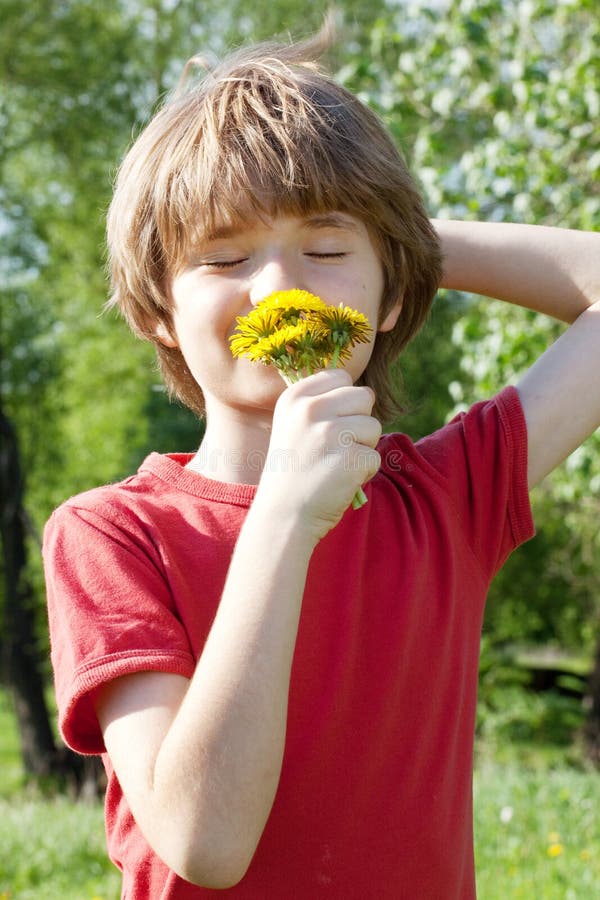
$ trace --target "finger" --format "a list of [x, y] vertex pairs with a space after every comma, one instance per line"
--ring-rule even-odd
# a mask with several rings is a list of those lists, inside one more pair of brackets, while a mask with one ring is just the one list
[[369, 458], [369, 463], [366, 476], [362, 483], [363, 484], [372, 479], [376, 475], [380, 468], [381, 464], [381, 457], [379, 453], [375, 450], [371, 450], [371, 455]]
[[346, 469], [352, 471], [356, 471], [360, 476], [360, 483], [363, 484], [374, 476], [380, 468], [381, 462], [380, 454], [373, 448], [360, 444], [356, 444], [343, 453], [343, 464]]
[[374, 393], [369, 387], [358, 387], [345, 385], [341, 387], [336, 387], [323, 393], [302, 397], [288, 398], [292, 400], [299, 399], [304, 403], [307, 416], [310, 421], [323, 421], [330, 420], [334, 422], [337, 418], [358, 415], [370, 416], [374, 403]]
[[342, 450], [355, 445], [360, 445], [374, 448], [377, 444], [381, 436], [382, 428], [380, 422], [369, 415], [346, 417], [343, 422], [338, 423], [336, 439], [336, 447]]
[[375, 395], [371, 388], [364, 386], [350, 386], [337, 388], [322, 396], [319, 401], [331, 406], [332, 414], [339, 416], [362, 415], [370, 415], [375, 401]]
[[327, 369], [306, 377], [291, 385], [288, 390], [298, 396], [317, 396], [321, 394], [326, 393], [336, 388], [352, 386], [352, 379], [349, 373], [343, 369]]

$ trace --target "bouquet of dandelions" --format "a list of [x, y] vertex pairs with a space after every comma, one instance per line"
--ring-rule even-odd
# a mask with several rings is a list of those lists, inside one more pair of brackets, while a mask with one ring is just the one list
[[[274, 366], [288, 385], [320, 370], [337, 367], [349, 359], [354, 345], [369, 341], [372, 329], [366, 316], [342, 304], [338, 306], [327, 305], [319, 298], [306, 291], [295, 289], [273, 293], [260, 302], [245, 316], [237, 317], [237, 329], [229, 339], [233, 356], [246, 357], [252, 361]], [[360, 508], [368, 500], [360, 487], [352, 501], [353, 508]]]

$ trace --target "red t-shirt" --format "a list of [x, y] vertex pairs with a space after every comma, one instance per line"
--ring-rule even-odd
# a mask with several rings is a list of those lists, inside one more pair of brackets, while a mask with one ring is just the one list
[[[492, 401], [478, 405], [417, 445], [401, 434], [381, 438], [382, 469], [365, 487], [370, 502], [359, 511], [350, 510], [315, 549], [309, 568], [293, 665], [285, 756], [274, 806], [249, 870], [237, 887], [218, 892], [192, 886], [174, 874], [152, 852], [137, 827], [107, 758], [106, 823], [110, 856], [123, 871], [123, 896], [131, 900], [191, 900], [214, 895], [246, 900], [353, 900], [472, 900], [475, 895], [472, 835], [472, 756], [481, 622], [489, 581], [515, 547], [534, 533], [526, 487], [526, 428], [516, 389], [508, 388]], [[45, 549], [51, 641], [61, 730], [68, 744], [84, 754], [105, 752], [90, 696], [97, 686], [122, 674], [153, 669], [192, 676], [218, 604], [235, 541], [256, 488], [212, 481], [183, 468], [189, 457], [152, 454], [129, 480], [80, 495], [56, 510], [45, 531]]]

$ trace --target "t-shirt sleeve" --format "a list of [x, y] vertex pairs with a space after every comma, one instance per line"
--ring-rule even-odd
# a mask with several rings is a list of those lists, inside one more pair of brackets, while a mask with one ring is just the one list
[[490, 400], [478, 403], [456, 417], [436, 433], [418, 442], [417, 446], [421, 455], [434, 469], [455, 510], [457, 521], [487, 577], [493, 577], [516, 547], [533, 536], [534, 532], [527, 482], [527, 428], [518, 392], [514, 387], [508, 387]]
[[70, 502], [56, 510], [45, 527], [43, 549], [52, 658], [60, 731], [67, 744], [79, 753], [103, 753], [105, 748], [94, 708], [93, 693], [99, 686], [119, 676], [146, 670], [163, 671], [191, 677], [195, 665], [189, 641], [177, 613], [158, 553], [150, 537], [139, 524], [108, 517]]

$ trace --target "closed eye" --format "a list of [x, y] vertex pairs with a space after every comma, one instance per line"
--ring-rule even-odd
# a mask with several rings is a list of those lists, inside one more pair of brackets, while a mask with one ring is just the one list
[[225, 269], [232, 268], [246, 261], [247, 258], [238, 258], [240, 259], [228, 260], [209, 260], [201, 262], [200, 265], [204, 267], [220, 269]]
[[348, 254], [344, 251], [339, 252], [310, 252], [305, 254], [309, 257], [321, 259], [336, 258], [343, 258]]

